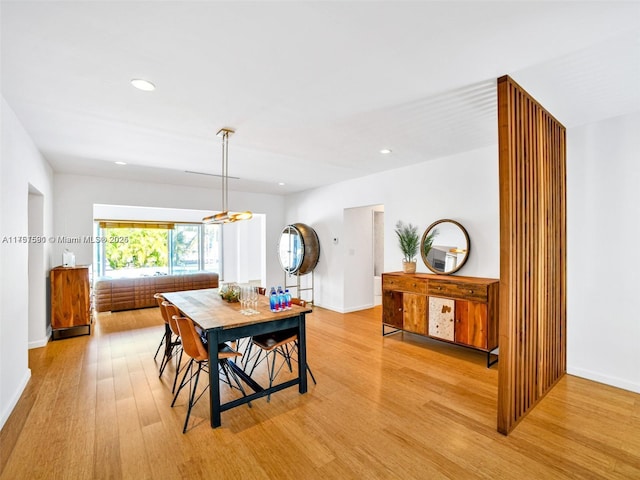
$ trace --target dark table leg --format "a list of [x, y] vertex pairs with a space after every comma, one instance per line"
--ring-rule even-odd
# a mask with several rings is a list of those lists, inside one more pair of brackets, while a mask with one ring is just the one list
[[306, 328], [305, 313], [301, 313], [298, 318], [299, 322], [299, 329], [298, 338], [299, 342], [298, 349], [298, 373], [300, 382], [299, 385], [299, 393], [303, 394], [307, 392], [307, 369], [306, 346]]
[[210, 412], [211, 427], [214, 428], [221, 426], [220, 393], [220, 389], [218, 369], [219, 362], [218, 353], [218, 334], [217, 330], [209, 330], [207, 333], [207, 337], [209, 354], [209, 358]]

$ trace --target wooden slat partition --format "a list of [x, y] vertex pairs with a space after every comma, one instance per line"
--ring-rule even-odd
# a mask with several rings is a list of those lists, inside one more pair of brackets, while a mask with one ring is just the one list
[[565, 128], [515, 82], [507, 76], [498, 79], [499, 167], [500, 173], [500, 293], [498, 431], [507, 435], [566, 372], [566, 159]]

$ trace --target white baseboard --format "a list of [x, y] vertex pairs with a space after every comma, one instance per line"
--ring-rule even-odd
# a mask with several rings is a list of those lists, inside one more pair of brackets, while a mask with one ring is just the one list
[[580, 368], [567, 366], [567, 373], [572, 375], [608, 385], [630, 391], [636, 393], [640, 393], [640, 383], [633, 382], [628, 380], [619, 378]]
[[349, 313], [367, 309], [373, 308], [375, 304], [371, 303], [370, 304], [362, 305], [346, 309], [345, 308], [343, 312], [340, 313]]
[[367, 309], [373, 308], [374, 306], [373, 304], [363, 305], [355, 307], [352, 307], [348, 309], [331, 305], [325, 305], [315, 304], [315, 306], [328, 310], [330, 310], [338, 313], [345, 314], [354, 312]]
[[47, 329], [47, 333], [45, 337], [41, 339], [32, 341], [31, 340], [28, 344], [28, 349], [40, 348], [46, 346], [51, 336], [51, 328], [50, 325]]
[[29, 381], [31, 376], [31, 370], [27, 369], [23, 378], [18, 387], [18, 388], [11, 398], [8, 405], [4, 409], [0, 417], [0, 429], [2, 429], [13, 410], [17, 404]]
[[46, 346], [49, 340], [48, 336], [44, 338], [39, 340], [31, 341], [28, 344], [28, 349], [40, 348]]

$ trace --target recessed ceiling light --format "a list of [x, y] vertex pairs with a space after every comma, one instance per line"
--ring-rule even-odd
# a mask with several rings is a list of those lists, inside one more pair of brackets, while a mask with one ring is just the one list
[[127, 163], [122, 161], [115, 161], [117, 162], [113, 162], [117, 165], [127, 165]]
[[147, 91], [151, 91], [155, 90], [155, 85], [152, 83], [146, 80], [142, 79], [131, 79], [131, 84], [136, 88], [140, 90]]
[[381, 149], [380, 152], [382, 154], [388, 154], [392, 152], [392, 150], [390, 149], [384, 148], [386, 149]]
[[286, 184], [283, 182], [279, 182], [278, 184], [279, 186], [283, 186]]

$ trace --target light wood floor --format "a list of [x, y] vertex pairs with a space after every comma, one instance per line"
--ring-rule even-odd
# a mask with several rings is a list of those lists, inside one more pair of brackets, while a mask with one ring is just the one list
[[317, 308], [308, 318], [309, 362], [319, 383], [300, 396], [295, 388], [276, 393], [268, 404], [265, 399], [222, 413], [222, 428], [210, 429], [206, 397], [195, 408], [188, 433], [181, 434], [185, 411], [184, 399], [170, 409], [172, 365], [160, 380], [152, 357], [164, 329], [157, 308], [99, 315], [92, 335], [50, 342], [46, 347], [30, 351], [31, 382], [0, 435], [1, 479], [165, 479], [192, 478], [247, 479], [402, 479], [473, 478], [512, 479], [640, 478], [640, 395], [566, 375], [554, 389], [508, 438], [496, 433], [497, 366], [487, 369], [481, 353], [406, 334], [381, 338], [380, 308], [344, 315]]

